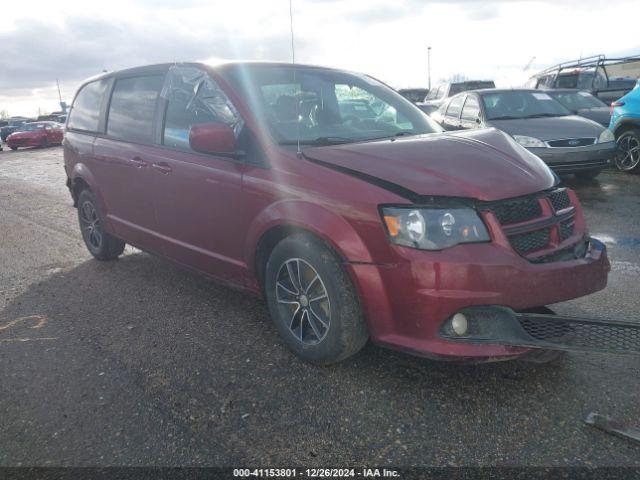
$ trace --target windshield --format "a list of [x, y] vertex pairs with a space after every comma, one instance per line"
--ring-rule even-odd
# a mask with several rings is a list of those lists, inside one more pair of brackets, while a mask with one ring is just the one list
[[568, 109], [576, 111], [580, 109], [600, 107], [606, 107], [606, 104], [589, 93], [584, 91], [570, 92], [556, 92], [550, 91], [549, 94]]
[[607, 79], [601, 68], [597, 68], [597, 72], [592, 68], [578, 71], [560, 73], [556, 81], [555, 88], [570, 88], [591, 90], [593, 89], [598, 90], [607, 87]]
[[483, 94], [482, 98], [485, 108], [487, 120], [512, 119], [565, 116], [572, 113], [546, 93], [542, 92], [516, 91], [506, 91]]
[[44, 124], [32, 123], [28, 123], [24, 125], [22, 129], [24, 131], [35, 131], [44, 129]]
[[452, 83], [450, 89], [449, 96], [453, 96], [459, 93], [471, 90], [490, 88], [495, 88], [495, 85], [493, 81], [471, 81], [473, 82]]
[[441, 132], [441, 128], [427, 117], [416, 107], [396, 92], [377, 81], [366, 76], [319, 68], [275, 65], [238, 65], [222, 73], [231, 76], [231, 83], [240, 87], [240, 93], [280, 144], [296, 144], [299, 137], [301, 144], [322, 144], [345, 143], [397, 136]]

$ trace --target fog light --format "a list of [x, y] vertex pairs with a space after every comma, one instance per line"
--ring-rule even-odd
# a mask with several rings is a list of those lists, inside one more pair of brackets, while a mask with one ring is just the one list
[[453, 331], [458, 335], [463, 335], [467, 332], [468, 328], [468, 323], [467, 319], [465, 315], [461, 313], [456, 313], [453, 317], [451, 321], [451, 326]]

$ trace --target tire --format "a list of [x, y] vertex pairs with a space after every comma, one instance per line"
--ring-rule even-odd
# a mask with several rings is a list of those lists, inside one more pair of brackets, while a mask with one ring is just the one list
[[271, 316], [285, 344], [301, 359], [314, 364], [325, 365], [339, 362], [356, 353], [365, 345], [368, 335], [359, 301], [354, 286], [335, 254], [321, 241], [307, 234], [297, 234], [286, 238], [276, 245], [267, 262], [265, 273], [265, 293]]
[[47, 137], [44, 137], [42, 141], [41, 140], [40, 148], [47, 148], [49, 146], [49, 142]]
[[11, 150], [16, 151], [18, 148], [19, 147], [10, 147]]
[[637, 172], [640, 168], [640, 129], [633, 128], [633, 129], [624, 130], [618, 137], [616, 140], [618, 147], [618, 152], [616, 153], [615, 162], [618, 169], [625, 172]]
[[578, 172], [575, 173], [575, 176], [580, 179], [589, 180], [595, 179], [601, 172], [601, 169], [597, 169], [593, 170], [589, 170]]
[[90, 253], [97, 259], [103, 261], [113, 260], [122, 254], [125, 246], [125, 242], [113, 236], [104, 230], [105, 219], [99, 207], [99, 203], [93, 193], [87, 189], [83, 189], [78, 197], [77, 206], [79, 224], [84, 242]]

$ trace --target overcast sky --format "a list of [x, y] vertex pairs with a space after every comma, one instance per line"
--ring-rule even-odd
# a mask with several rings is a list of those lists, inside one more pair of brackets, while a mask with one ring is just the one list
[[[395, 87], [427, 86], [427, 45], [431, 46], [432, 82], [460, 73], [470, 78], [495, 79], [498, 86], [519, 86], [534, 71], [555, 62], [601, 53], [609, 55], [640, 54], [640, 37], [638, 33], [639, 1], [593, 0], [488, 1], [460, 0], [422, 1], [418, 0], [293, 0], [296, 61], [338, 67], [369, 73]], [[10, 1], [0, 12], [0, 110], [8, 110], [11, 115], [33, 115], [59, 109], [55, 79], [60, 78], [63, 99], [70, 101], [80, 81], [101, 71], [165, 61], [245, 59], [290, 61], [289, 0], [112, 0], [108, 2], [85, 0]], [[533, 56], [534, 61], [529, 71], [522, 71]]]

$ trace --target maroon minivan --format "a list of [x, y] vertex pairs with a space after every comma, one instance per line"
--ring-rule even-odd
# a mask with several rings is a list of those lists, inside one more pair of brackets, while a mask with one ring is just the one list
[[496, 360], [529, 355], [535, 334], [527, 325], [525, 312], [601, 290], [606, 284], [609, 265], [603, 244], [587, 235], [582, 209], [574, 192], [562, 186], [546, 165], [506, 135], [492, 128], [446, 134], [411, 103], [373, 77], [320, 67], [271, 63], [234, 63], [214, 67], [192, 63], [135, 68], [94, 77], [79, 87], [69, 116], [64, 143], [65, 169], [87, 249], [99, 260], [116, 259], [127, 243], [192, 268], [224, 282], [265, 296], [274, 322], [285, 344], [301, 358], [316, 363], [334, 363], [356, 353], [369, 338], [378, 344], [441, 359]]

